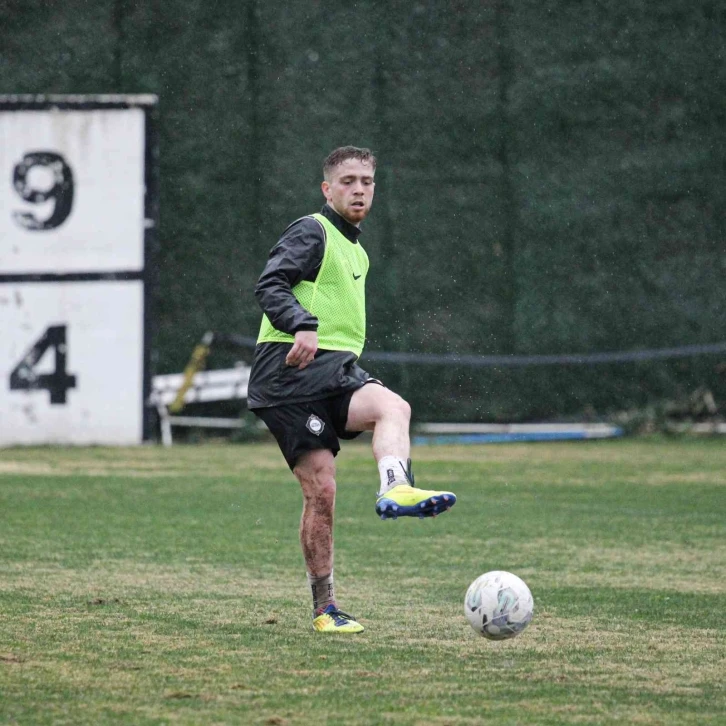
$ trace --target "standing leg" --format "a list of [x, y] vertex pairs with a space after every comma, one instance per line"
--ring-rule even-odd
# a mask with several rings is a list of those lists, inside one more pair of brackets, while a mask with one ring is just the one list
[[[303, 498], [303, 506], [299, 531], [300, 541], [306, 568], [313, 592], [315, 610], [322, 609], [335, 600], [332, 582], [333, 560], [333, 535], [335, 496], [336, 490], [334, 457], [331, 451], [322, 449], [309, 452], [300, 457], [294, 469], [294, 473], [301, 486]], [[316, 591], [315, 582], [320, 586], [327, 585], [328, 592]]]
[[335, 601], [333, 571], [334, 549], [333, 531], [336, 487], [334, 455], [330, 450], [320, 449], [308, 452], [300, 457], [293, 470], [301, 486], [303, 498], [303, 506], [300, 524], [300, 541], [313, 599], [313, 623], [316, 630], [326, 632], [360, 632], [364, 629], [351, 617], [339, 612]]

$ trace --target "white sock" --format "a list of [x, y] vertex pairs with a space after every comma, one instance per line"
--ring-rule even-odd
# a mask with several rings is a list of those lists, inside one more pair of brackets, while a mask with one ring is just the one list
[[335, 604], [333, 571], [327, 575], [316, 578], [307, 573], [308, 582], [311, 590], [313, 601], [313, 608], [314, 616], [319, 614], [330, 604]]
[[407, 464], [401, 459], [395, 456], [384, 456], [378, 462], [378, 466], [380, 477], [380, 487], [377, 495], [380, 496], [399, 484], [409, 484], [406, 474], [407, 468]]

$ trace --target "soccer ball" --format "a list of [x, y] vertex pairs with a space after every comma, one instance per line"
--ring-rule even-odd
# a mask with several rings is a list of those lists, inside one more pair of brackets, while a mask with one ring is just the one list
[[490, 571], [480, 576], [472, 582], [467, 591], [465, 599], [465, 614], [473, 629], [490, 640], [502, 640], [514, 637], [524, 630], [532, 619], [534, 606], [532, 595], [526, 583], [516, 575], [505, 571]]

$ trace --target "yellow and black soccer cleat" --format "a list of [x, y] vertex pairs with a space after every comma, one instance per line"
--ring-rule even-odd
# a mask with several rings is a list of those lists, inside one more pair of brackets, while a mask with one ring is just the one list
[[424, 490], [405, 484], [399, 484], [378, 497], [375, 508], [381, 519], [394, 519], [405, 516], [422, 518], [435, 516], [450, 509], [456, 502], [456, 497], [452, 492], [442, 491]]
[[315, 631], [325, 633], [356, 633], [363, 632], [364, 628], [351, 616], [339, 610], [334, 604], [330, 604], [322, 613], [313, 619], [313, 627]]

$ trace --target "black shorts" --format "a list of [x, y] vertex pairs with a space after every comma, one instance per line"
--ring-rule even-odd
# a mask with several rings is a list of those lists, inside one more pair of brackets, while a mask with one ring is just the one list
[[356, 438], [361, 432], [346, 431], [350, 400], [357, 389], [352, 389], [328, 398], [306, 402], [262, 408], [253, 409], [253, 413], [263, 421], [274, 436], [291, 470], [301, 455], [312, 450], [325, 449], [331, 450], [334, 456], [340, 451], [339, 439], [347, 440]]

